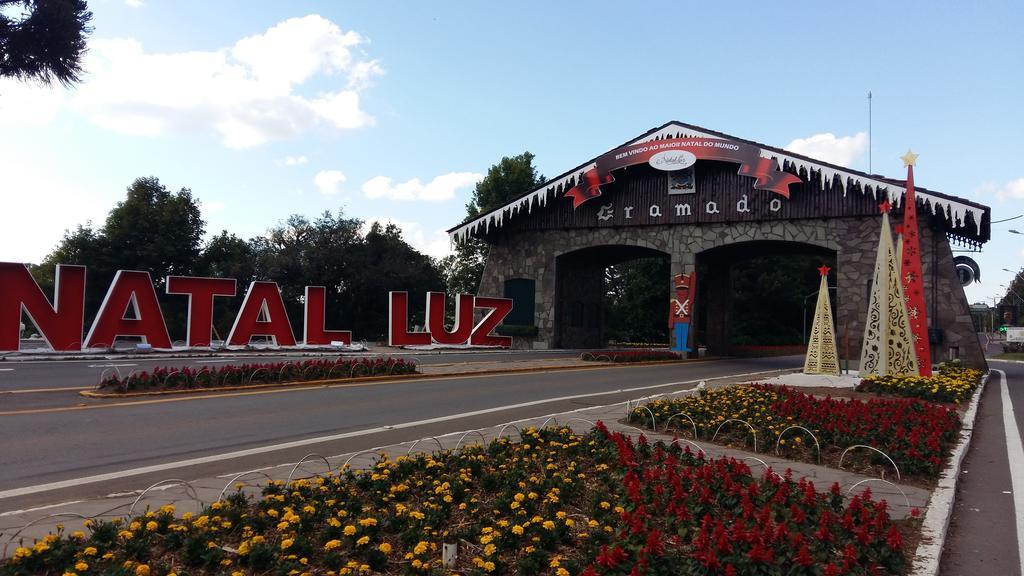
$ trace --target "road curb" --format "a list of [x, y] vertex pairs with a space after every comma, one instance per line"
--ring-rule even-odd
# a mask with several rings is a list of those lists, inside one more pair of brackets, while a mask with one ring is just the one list
[[953, 510], [957, 484], [961, 471], [961, 466], [970, 445], [978, 407], [990, 374], [986, 373], [983, 377], [965, 414], [960, 434], [960, 440], [951, 455], [949, 464], [943, 472], [931, 496], [921, 528], [921, 540], [914, 554], [911, 576], [938, 576], [941, 557]]
[[458, 377], [467, 377], [536, 372], [548, 372], [572, 370], [584, 370], [692, 363], [712, 361], [719, 358], [700, 358], [695, 359], [618, 363], [597, 363], [590, 365], [556, 366], [488, 370], [468, 372], [456, 372], [433, 374], [420, 373], [394, 376], [386, 375], [297, 382], [291, 383], [275, 383], [207, 388], [164, 390], [122, 393], [107, 393], [90, 390], [79, 391], [80, 396], [97, 399], [117, 399], [217, 392], [227, 392], [277, 388], [330, 386], [341, 384], [350, 384], [372, 382], [396, 382]]

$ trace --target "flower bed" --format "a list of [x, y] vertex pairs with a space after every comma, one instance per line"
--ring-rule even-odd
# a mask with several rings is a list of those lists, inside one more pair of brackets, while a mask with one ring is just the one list
[[[467, 574], [550, 574], [556, 576], [614, 574], [753, 574], [775, 576], [898, 574], [905, 565], [901, 533], [889, 518], [885, 503], [857, 495], [845, 508], [838, 487], [821, 494], [810, 483], [767, 474], [757, 479], [744, 463], [731, 459], [707, 460], [677, 445], [650, 444], [641, 436], [637, 443], [599, 425], [586, 436], [573, 435], [567, 428], [525, 431], [521, 443], [506, 439], [452, 453], [379, 461], [371, 470], [270, 485], [256, 501], [237, 493], [197, 514], [176, 517], [170, 505], [127, 522], [89, 524], [87, 533], [60, 534], [17, 549], [13, 558], [0, 565], [0, 576], [39, 574], [111, 574], [140, 576], [173, 574]], [[443, 543], [458, 543], [458, 557], [453, 566], [442, 568]]]
[[680, 360], [682, 357], [679, 353], [666, 350], [638, 350], [589, 352], [581, 353], [581, 360], [588, 361], [600, 361], [616, 363], [623, 363], [657, 361], [667, 361]]
[[897, 396], [919, 398], [935, 402], [959, 403], [970, 399], [980, 382], [982, 375], [981, 371], [954, 366], [940, 365], [939, 373], [930, 377], [914, 376], [869, 376], [861, 380], [857, 387], [858, 391]]
[[376, 358], [332, 359], [311, 359], [300, 362], [252, 363], [237, 365], [227, 365], [216, 368], [206, 367], [199, 369], [187, 367], [179, 368], [158, 367], [149, 372], [132, 373], [126, 376], [110, 375], [101, 380], [98, 387], [101, 391], [124, 393], [142, 391], [213, 388], [217, 387], [268, 384], [282, 384], [321, 380], [383, 375], [416, 374], [416, 364], [409, 360], [380, 357]]
[[[818, 398], [787, 387], [756, 384], [707, 391], [701, 394], [673, 400], [657, 400], [646, 405], [653, 413], [660, 429], [671, 419], [674, 430], [693, 433], [688, 419], [672, 416], [684, 413], [694, 420], [700, 438], [710, 440], [720, 426], [719, 442], [753, 446], [751, 431], [739, 421], [722, 424], [731, 419], [743, 419], [756, 430], [760, 450], [773, 449], [780, 434], [790, 426], [797, 425], [810, 429], [821, 444], [822, 462], [837, 465], [841, 451], [855, 444], [869, 445], [883, 451], [893, 459], [903, 475], [933, 480], [939, 476], [943, 459], [955, 442], [960, 425], [960, 417], [956, 411], [941, 405], [911, 399], [873, 399], [867, 402], [853, 399]], [[792, 429], [781, 440], [787, 456], [815, 462], [816, 452], [806, 444], [814, 441], [800, 429]], [[650, 424], [650, 416], [642, 406], [631, 412], [630, 420]], [[862, 460], [869, 451], [852, 453], [853, 458]], [[881, 457], [868, 456], [869, 462], [886, 463]]]

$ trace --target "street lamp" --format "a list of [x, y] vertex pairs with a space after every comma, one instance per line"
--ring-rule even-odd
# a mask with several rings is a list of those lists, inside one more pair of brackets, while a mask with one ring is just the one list
[[1006, 289], [1009, 293], [1011, 293], [1019, 300], [1023, 303], [1024, 303], [1024, 297], [1022, 297], [1014, 290], [1008, 286], [1004, 284], [1005, 285], [1001, 285], [1001, 287]]

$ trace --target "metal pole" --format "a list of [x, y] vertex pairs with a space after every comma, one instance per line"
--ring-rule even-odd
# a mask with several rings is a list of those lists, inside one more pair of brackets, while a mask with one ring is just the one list
[[870, 90], [867, 95], [869, 107], [869, 174], [873, 174], [872, 161], [872, 93]]

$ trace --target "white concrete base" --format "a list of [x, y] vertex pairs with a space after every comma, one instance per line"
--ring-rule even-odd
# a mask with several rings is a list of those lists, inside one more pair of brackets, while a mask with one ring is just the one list
[[793, 387], [812, 387], [841, 388], [850, 389], [855, 388], [860, 381], [860, 378], [856, 371], [852, 371], [838, 376], [826, 375], [795, 373], [787, 374], [761, 381], [766, 384], [783, 385]]

